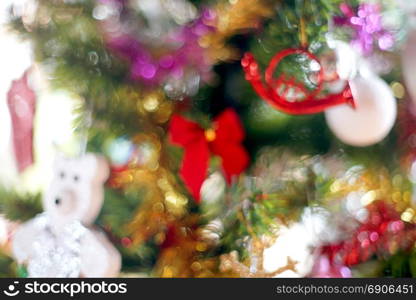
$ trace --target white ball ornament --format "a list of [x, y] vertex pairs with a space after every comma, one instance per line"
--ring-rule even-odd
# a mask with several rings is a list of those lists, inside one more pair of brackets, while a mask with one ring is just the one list
[[397, 104], [392, 91], [388, 85], [380, 78], [373, 74], [365, 74], [366, 76], [360, 75], [349, 81], [356, 106], [355, 109], [345, 104], [331, 108], [325, 111], [325, 115], [327, 123], [332, 132], [343, 142], [352, 146], [363, 147], [375, 144], [383, 140], [388, 134], [395, 123], [397, 111]]

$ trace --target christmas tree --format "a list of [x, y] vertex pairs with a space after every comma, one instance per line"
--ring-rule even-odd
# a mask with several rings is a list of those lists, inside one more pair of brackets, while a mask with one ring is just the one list
[[416, 51], [415, 6], [407, 1], [367, 0], [33, 0], [10, 6], [8, 29], [33, 47], [34, 65], [11, 84], [7, 98], [11, 122], [15, 165], [21, 177], [36, 163], [40, 155], [33, 147], [39, 131], [33, 126], [37, 111], [37, 78], [41, 77], [51, 90], [65, 92], [75, 103], [73, 128], [75, 139], [72, 147], [59, 146], [48, 187], [36, 193], [21, 190], [19, 184], [3, 184], [0, 190], [0, 211], [8, 224], [13, 224], [7, 241], [2, 242], [0, 276], [63, 277], [91, 276], [154, 277], [413, 277], [416, 273], [416, 220], [414, 188], [415, 176], [416, 90]]

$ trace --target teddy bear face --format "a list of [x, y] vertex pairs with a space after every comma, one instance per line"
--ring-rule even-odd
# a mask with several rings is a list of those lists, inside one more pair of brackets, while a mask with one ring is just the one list
[[87, 154], [79, 158], [69, 158], [59, 157], [55, 160], [53, 177], [48, 189], [43, 198], [43, 203], [44, 209], [57, 225], [62, 225], [75, 220], [80, 221], [86, 225], [91, 224], [97, 216], [101, 208], [103, 200], [103, 184], [108, 177], [109, 173], [108, 165], [104, 158], [91, 154]]

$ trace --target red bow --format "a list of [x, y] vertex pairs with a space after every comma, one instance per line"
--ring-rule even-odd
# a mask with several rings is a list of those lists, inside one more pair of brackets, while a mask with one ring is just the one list
[[188, 120], [178, 115], [173, 116], [171, 121], [169, 130], [171, 142], [184, 148], [185, 152], [180, 172], [181, 177], [197, 202], [200, 202], [200, 190], [206, 176], [210, 154], [210, 152], [221, 157], [223, 170], [227, 181], [230, 185], [232, 177], [239, 174], [247, 167], [249, 159], [248, 154], [241, 144], [245, 136], [243, 128], [237, 115], [232, 109], [227, 109], [216, 118], [211, 129], [205, 130], [196, 123]]

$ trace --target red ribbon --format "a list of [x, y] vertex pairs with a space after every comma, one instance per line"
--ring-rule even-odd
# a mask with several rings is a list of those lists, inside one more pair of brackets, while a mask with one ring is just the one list
[[233, 177], [240, 174], [247, 167], [249, 160], [249, 156], [241, 143], [245, 139], [245, 134], [241, 123], [235, 111], [231, 109], [224, 110], [214, 121], [212, 129], [205, 130], [196, 123], [188, 120], [178, 115], [174, 115], [171, 120], [169, 132], [171, 142], [184, 148], [184, 156], [180, 172], [181, 177], [197, 203], [200, 201], [200, 190], [207, 174], [210, 153], [221, 157], [223, 171], [228, 184], [230, 184]]

